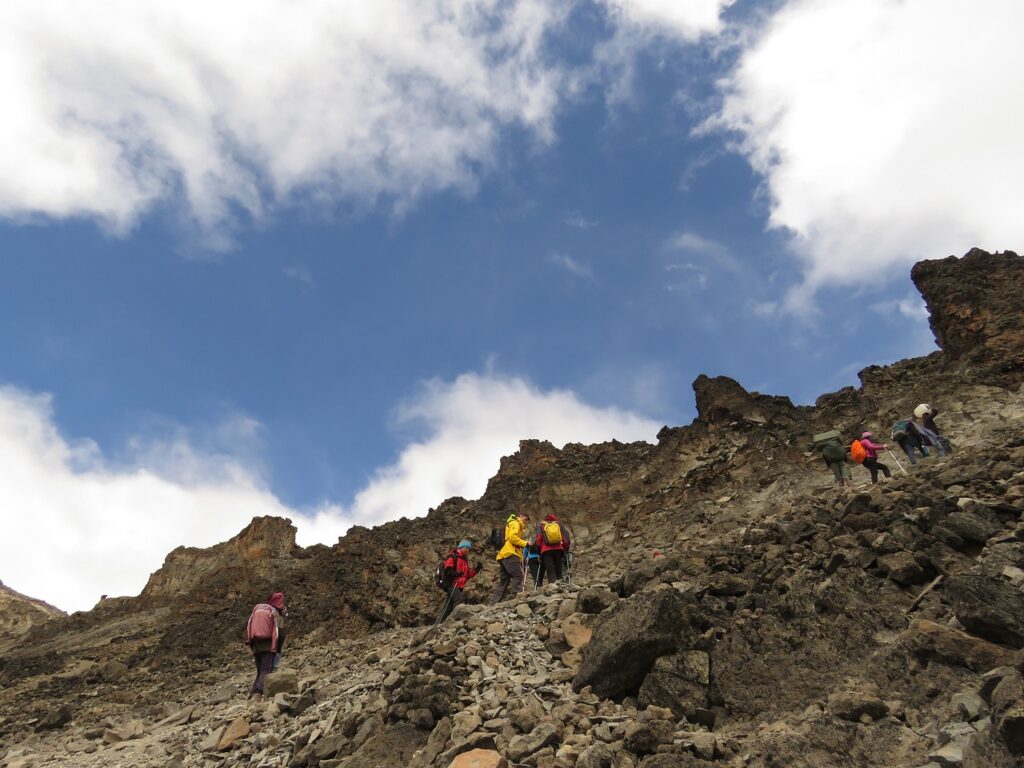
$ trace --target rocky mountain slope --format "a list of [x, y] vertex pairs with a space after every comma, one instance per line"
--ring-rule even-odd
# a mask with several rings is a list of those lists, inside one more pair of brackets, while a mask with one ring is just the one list
[[[206, 550], [174, 550], [138, 597], [104, 600], [92, 611], [42, 622], [26, 633], [0, 635], [0, 766], [79, 765], [442, 766], [456, 765], [605, 766], [808, 766], [1024, 766], [1024, 390], [1024, 259], [974, 250], [965, 256], [916, 264], [911, 276], [926, 300], [941, 352], [861, 372], [861, 386], [822, 396], [813, 407], [795, 407], [788, 399], [748, 392], [732, 379], [700, 377], [693, 383], [699, 417], [689, 426], [663, 429], [655, 443], [554, 446], [527, 440], [502, 465], [479, 500], [449, 499], [421, 518], [351, 531], [334, 546], [297, 547], [289, 520], [258, 518], [231, 541]], [[496, 607], [482, 605], [496, 572], [492, 554], [451, 621], [431, 627], [441, 602], [429, 574], [447, 546], [466, 535], [479, 542], [512, 511], [557, 512], [575, 533], [572, 583], [548, 586]], [[934, 403], [956, 451], [946, 458], [929, 458], [873, 488], [856, 468], [860, 489], [836, 489], [819, 458], [805, 453], [810, 434], [833, 427], [850, 436], [868, 427], [880, 435], [921, 401]], [[293, 634], [270, 701], [257, 706], [245, 703], [252, 662], [239, 638], [249, 609], [273, 587], [286, 590]]]

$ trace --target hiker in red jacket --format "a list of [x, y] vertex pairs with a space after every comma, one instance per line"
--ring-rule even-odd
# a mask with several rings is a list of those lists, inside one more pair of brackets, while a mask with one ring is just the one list
[[444, 563], [445, 579], [450, 585], [446, 589], [449, 595], [446, 605], [438, 622], [444, 621], [454, 608], [463, 602], [463, 594], [467, 581], [476, 575], [482, 568], [482, 563], [478, 562], [474, 568], [470, 566], [468, 560], [468, 550], [473, 546], [469, 540], [462, 540], [456, 549], [450, 552]]
[[888, 467], [878, 461], [878, 452], [887, 448], [887, 444], [875, 444], [871, 439], [873, 434], [869, 431], [864, 431], [860, 441], [867, 454], [863, 462], [864, 467], [869, 470], [872, 484], [877, 484], [878, 471], [881, 470], [886, 479], [891, 478], [891, 473]]
[[269, 600], [273, 600], [283, 606], [284, 602], [283, 593], [272, 593], [268, 602], [257, 604], [252, 610], [246, 629], [246, 644], [252, 648], [256, 670], [256, 677], [249, 692], [249, 698], [254, 698], [258, 702], [262, 700], [264, 683], [267, 674], [272, 671], [274, 658], [279, 648], [280, 631], [283, 626], [283, 619], [278, 608], [271, 604]]
[[540, 527], [535, 543], [541, 554], [541, 567], [536, 581], [539, 588], [542, 584], [546, 573], [550, 582], [561, 580], [567, 554], [571, 545], [567, 530], [553, 513], [547, 515]]

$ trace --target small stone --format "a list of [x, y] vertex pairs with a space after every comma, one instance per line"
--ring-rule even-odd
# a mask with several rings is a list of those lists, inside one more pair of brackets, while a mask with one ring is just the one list
[[266, 677], [264, 685], [264, 696], [271, 699], [277, 693], [298, 693], [298, 679], [297, 672], [292, 669], [282, 669], [275, 672], [269, 673]]
[[498, 752], [488, 749], [474, 749], [458, 755], [449, 765], [448, 768], [507, 768], [508, 762]]
[[64, 704], [57, 708], [48, 712], [36, 723], [35, 728], [37, 732], [56, 729], [62, 727], [73, 719], [73, 713], [70, 705]]
[[133, 720], [120, 727], [115, 729], [107, 729], [103, 735], [103, 741], [108, 744], [115, 744], [124, 741], [141, 738], [145, 731], [144, 723], [140, 720]]
[[224, 751], [232, 748], [237, 742], [246, 737], [251, 733], [250, 724], [246, 718], [237, 718], [228, 725], [220, 739], [216, 747], [218, 751]]
[[985, 709], [985, 704], [982, 698], [977, 694], [973, 692], [962, 692], [954, 695], [951, 699], [951, 704], [955, 711], [964, 717], [967, 722], [971, 722], [979, 718], [983, 713]]
[[698, 732], [693, 734], [688, 738], [691, 742], [693, 751], [697, 756], [709, 761], [714, 759], [718, 748], [717, 739], [713, 734], [709, 733]]
[[212, 751], [216, 749], [225, 730], [226, 730], [226, 726], [220, 726], [209, 733], [204, 739], [200, 746], [202, 752]]
[[963, 764], [963, 747], [961, 742], [951, 742], [929, 754], [928, 759], [942, 766], [946, 766], [954, 768]]
[[516, 614], [521, 617], [525, 618], [531, 616], [533, 612], [528, 603], [523, 602], [516, 606]]

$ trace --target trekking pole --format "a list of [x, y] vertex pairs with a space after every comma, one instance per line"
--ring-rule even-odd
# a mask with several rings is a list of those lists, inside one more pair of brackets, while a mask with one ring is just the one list
[[438, 616], [434, 623], [434, 626], [438, 626], [445, 617], [447, 613], [449, 607], [454, 595], [454, 587], [449, 592], [448, 598], [443, 607], [441, 612]]
[[896, 464], [904, 474], [909, 474], [906, 469], [902, 466], [896, 457], [891, 451], [887, 450], [887, 452]]

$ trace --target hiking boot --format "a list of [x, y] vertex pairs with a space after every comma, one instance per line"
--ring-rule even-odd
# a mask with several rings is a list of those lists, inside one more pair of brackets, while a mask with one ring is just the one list
[[258, 704], [262, 703], [263, 699], [263, 692], [254, 692], [249, 695], [248, 699], [251, 703]]

